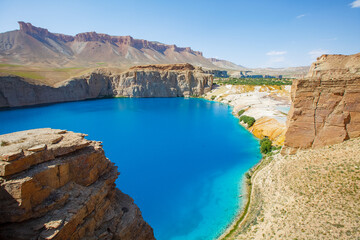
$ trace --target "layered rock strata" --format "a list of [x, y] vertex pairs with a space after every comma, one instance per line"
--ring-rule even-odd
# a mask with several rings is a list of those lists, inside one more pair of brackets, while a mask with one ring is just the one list
[[360, 137], [360, 54], [350, 55], [351, 56], [339, 55], [322, 55], [311, 67], [309, 73], [304, 79], [299, 79], [293, 82], [292, 91], [292, 104], [287, 123], [288, 128], [285, 138], [285, 146], [284, 153], [294, 153], [297, 149], [314, 148], [338, 143], [351, 138]]
[[213, 79], [212, 75], [204, 73], [203, 69], [187, 64], [173, 64], [171, 65], [156, 65], [140, 66], [132, 68], [127, 71], [120, 74], [114, 74], [108, 70], [99, 69], [87, 75], [69, 80], [61, 83], [55, 86], [39, 85], [31, 83], [20, 77], [0, 77], [0, 107], [14, 107], [58, 102], [73, 101], [106, 97], [118, 97], [122, 96], [129, 97], [180, 97], [184, 96], [201, 95], [211, 90], [212, 83]]
[[283, 145], [285, 136], [286, 128], [283, 124], [279, 123], [276, 119], [268, 117], [263, 117], [255, 121], [254, 125], [249, 128], [249, 131], [256, 137], [260, 139], [263, 139], [264, 137], [268, 137], [273, 143], [274, 144], [278, 146], [282, 146]]
[[100, 142], [86, 140], [83, 134], [51, 129], [36, 129], [3, 135], [0, 136], [0, 187], [0, 239], [139, 239], [154, 239], [152, 228], [142, 219], [141, 212], [130, 197], [115, 188], [114, 182], [118, 175], [117, 168], [106, 158]]

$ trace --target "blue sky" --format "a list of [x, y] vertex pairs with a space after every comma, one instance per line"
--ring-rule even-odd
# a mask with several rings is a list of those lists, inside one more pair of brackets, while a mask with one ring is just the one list
[[18, 29], [17, 21], [31, 22], [33, 25], [46, 28], [53, 32], [75, 35], [80, 32], [93, 31], [115, 35], [130, 35], [136, 38], [157, 41], [184, 47], [190, 46], [192, 49], [202, 51], [205, 57], [215, 57], [228, 60], [249, 67], [282, 67], [308, 65], [318, 56], [323, 53], [344, 54], [352, 54], [360, 52], [360, 0], [259, 0], [252, 1], [248, 0], [210, 0], [206, 1], [184, 0], [180, 1], [162, 0], [111, 1], [107, 0], [98, 1], [66, 0], [58, 1], [26, 0], [0, 0], [0, 32]]

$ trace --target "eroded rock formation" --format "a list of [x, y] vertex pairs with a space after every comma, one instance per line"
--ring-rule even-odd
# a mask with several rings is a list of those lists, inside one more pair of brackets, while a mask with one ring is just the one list
[[348, 56], [342, 55], [322, 55], [311, 67], [309, 73], [304, 79], [300, 79], [293, 82], [292, 91], [292, 106], [288, 118], [284, 153], [292, 153], [301, 148], [312, 148], [338, 143], [351, 138], [355, 138], [360, 136], [360, 53]]
[[61, 83], [56, 86], [39, 85], [31, 83], [20, 77], [0, 77], [0, 107], [13, 107], [39, 104], [80, 100], [107, 97], [117, 97], [121, 96], [132, 97], [177, 97], [184, 96], [201, 95], [211, 90], [212, 83], [213, 79], [212, 75], [204, 73], [203, 69], [187, 64], [172, 64], [170, 65], [156, 65], [140, 66], [132, 68], [127, 71], [120, 74], [114, 74], [107, 70], [100, 69], [79, 78], [75, 78]]
[[130, 197], [115, 188], [114, 182], [118, 175], [117, 168], [105, 156], [100, 142], [86, 140], [83, 134], [51, 129], [37, 129], [2, 135], [0, 137], [0, 217], [0, 239], [132, 239], [154, 239], [153, 232], [150, 226], [142, 219], [141, 212]]

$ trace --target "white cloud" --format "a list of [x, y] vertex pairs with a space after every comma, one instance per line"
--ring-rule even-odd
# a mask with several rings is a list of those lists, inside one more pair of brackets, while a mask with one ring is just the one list
[[360, 6], [360, 0], [356, 0], [350, 4], [352, 8], [359, 8]]
[[271, 51], [265, 54], [269, 56], [275, 56], [284, 55], [288, 52], [284, 51]]
[[298, 15], [296, 18], [298, 19], [302, 18], [306, 16], [306, 14], [300, 14], [302, 15]]
[[322, 49], [321, 49], [317, 49], [313, 50], [307, 53], [310, 55], [311, 61], [315, 61], [317, 57], [319, 57], [324, 54], [326, 54], [330, 51]]
[[285, 57], [284, 56], [280, 56], [278, 57], [274, 57], [270, 59], [270, 62], [271, 64], [276, 63], [284, 62], [285, 61]]

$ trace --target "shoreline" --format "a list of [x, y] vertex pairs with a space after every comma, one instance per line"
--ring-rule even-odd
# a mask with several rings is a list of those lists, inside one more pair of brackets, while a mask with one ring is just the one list
[[[245, 195], [246, 199], [246, 204], [243, 203], [239, 210], [235, 215], [234, 219], [230, 222], [222, 232], [220, 236], [217, 237], [213, 240], [225, 240], [229, 238], [244, 221], [245, 220], [251, 203], [252, 189], [252, 180], [256, 175], [260, 168], [266, 166], [269, 162], [264, 165], [264, 160], [268, 157], [263, 155], [262, 154], [262, 158], [252, 167], [245, 173], [251, 172], [251, 178], [246, 180], [245, 174], [242, 179], [243, 189], [240, 194], [243, 200]], [[213, 100], [206, 99], [204, 96], [199, 98], [208, 101], [215, 102], [228, 105], [232, 109], [231, 113], [235, 118], [239, 119], [239, 118], [234, 111], [234, 106], [232, 106], [228, 103], [225, 103]], [[260, 139], [254, 135], [253, 132], [249, 131], [245, 124], [238, 122], [239, 126], [243, 127], [247, 131], [251, 133], [258, 141]]]
[[246, 201], [245, 206], [244, 204], [238, 213], [237, 213], [235, 218], [229, 224], [220, 236], [215, 239], [217, 240], [224, 240], [229, 239], [234, 235], [232, 234], [237, 233], [237, 229], [243, 224], [244, 224], [247, 219], [248, 213], [252, 203], [253, 195], [253, 182], [254, 178], [256, 178], [258, 172], [266, 166], [273, 160], [272, 155], [264, 155], [258, 163], [248, 170], [248, 173], [250, 173], [250, 178], [245, 180], [243, 183], [246, 186], [243, 192], [242, 196], [246, 196]]
[[[257, 173], [271, 162], [274, 154], [278, 154], [280, 152], [275, 152], [268, 155], [262, 155], [262, 158], [253, 166], [245, 173], [249, 173], [251, 177], [247, 179], [244, 174], [242, 182], [243, 186], [242, 190], [240, 193], [244, 201], [246, 196], [246, 202], [243, 202], [242, 206], [240, 207], [238, 212], [236, 213], [234, 218], [227, 226], [218, 237], [215, 238], [215, 240], [224, 240], [229, 239], [236, 233], [240, 226], [244, 224], [247, 218], [249, 210], [251, 206], [253, 197], [253, 180], [257, 175]], [[231, 114], [236, 118], [239, 119], [239, 117], [234, 110], [235, 106], [230, 105], [229, 102], [225, 103], [220, 101], [213, 100], [202, 97], [205, 100], [225, 104], [232, 108]], [[249, 132], [258, 140], [261, 139], [255, 135], [253, 131], [252, 131], [243, 123], [239, 122], [239, 125]]]

